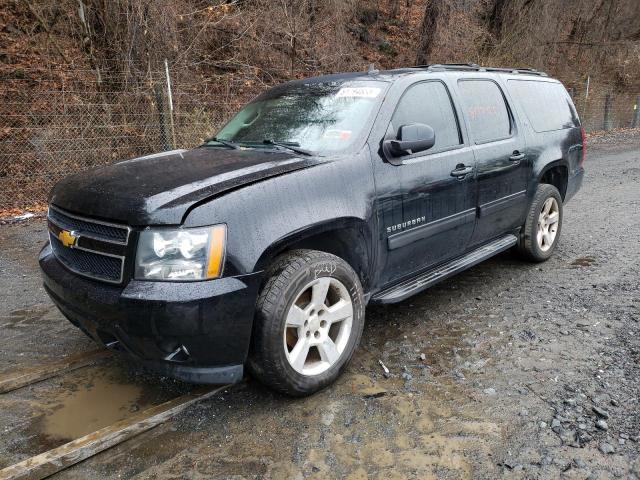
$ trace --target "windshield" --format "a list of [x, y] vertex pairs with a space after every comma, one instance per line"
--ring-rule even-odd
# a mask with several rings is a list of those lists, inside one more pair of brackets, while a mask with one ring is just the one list
[[299, 83], [285, 84], [270, 90], [242, 108], [217, 134], [215, 138], [239, 144], [260, 145], [271, 142], [291, 145], [312, 151], [327, 151], [336, 152], [350, 147], [363, 131], [384, 94], [386, 83], [377, 81], [359, 81], [355, 82]]

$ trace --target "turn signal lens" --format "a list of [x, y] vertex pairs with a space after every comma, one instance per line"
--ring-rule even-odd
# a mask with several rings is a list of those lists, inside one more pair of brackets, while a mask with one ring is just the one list
[[209, 241], [209, 250], [207, 272], [207, 278], [217, 278], [221, 276], [224, 263], [224, 259], [226, 238], [226, 225], [222, 224], [223, 225], [217, 225], [212, 228]]

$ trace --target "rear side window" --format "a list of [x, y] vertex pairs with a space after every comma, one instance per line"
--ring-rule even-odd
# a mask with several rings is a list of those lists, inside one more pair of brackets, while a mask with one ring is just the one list
[[564, 129], [579, 126], [579, 122], [569, 95], [561, 84], [557, 83], [529, 80], [508, 80], [508, 88], [515, 101], [520, 104], [533, 128], [537, 132], [543, 132]]
[[476, 143], [484, 143], [504, 139], [511, 135], [511, 119], [502, 92], [497, 84], [489, 80], [462, 80], [458, 83], [471, 133]]
[[457, 119], [447, 89], [441, 82], [431, 81], [416, 84], [412, 86], [404, 93], [392, 118], [391, 127], [395, 137], [400, 126], [415, 123], [422, 123], [430, 126], [434, 129], [436, 142], [433, 148], [428, 152], [442, 151], [461, 144]]

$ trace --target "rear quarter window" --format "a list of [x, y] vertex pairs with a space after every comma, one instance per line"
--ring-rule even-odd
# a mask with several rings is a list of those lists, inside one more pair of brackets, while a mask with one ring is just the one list
[[507, 83], [509, 91], [514, 99], [521, 107], [536, 133], [565, 129], [579, 126], [579, 121], [570, 97], [563, 85], [559, 83], [530, 80], [509, 80]]

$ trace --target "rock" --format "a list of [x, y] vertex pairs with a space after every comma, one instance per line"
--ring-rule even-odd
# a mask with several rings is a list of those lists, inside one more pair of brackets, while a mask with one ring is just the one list
[[606, 442], [604, 442], [599, 445], [599, 449], [602, 453], [607, 454], [611, 454], [615, 453], [615, 451], [614, 447], [610, 444]]
[[456, 371], [453, 372], [453, 376], [458, 380], [465, 380], [466, 378], [462, 372], [456, 370]]
[[576, 400], [573, 398], [569, 398], [564, 400], [564, 403], [569, 406], [575, 406], [576, 404]]
[[547, 423], [543, 421], [542, 420], [539, 424], [539, 428], [543, 429], [547, 427]]
[[596, 428], [601, 429], [599, 430], [607, 431], [608, 429], [608, 425], [606, 421], [602, 419], [601, 419], [596, 422]]
[[410, 373], [406, 372], [403, 372], [401, 376], [402, 376], [403, 379], [407, 381], [411, 381], [413, 378], [413, 377]]
[[554, 418], [551, 423], [551, 428], [555, 430], [561, 427], [561, 422], [556, 418]]
[[503, 464], [506, 467], [511, 470], [518, 471], [519, 471], [523, 470], [523, 466], [521, 464], [517, 463], [513, 460], [505, 460]]
[[553, 459], [552, 457], [547, 455], [548, 456], [545, 456], [541, 459], [540, 464], [543, 466], [548, 466], [552, 464], [553, 463]]
[[597, 406], [593, 406], [592, 409], [597, 415], [605, 419], [608, 419], [609, 417], [609, 413], [605, 410]]
[[425, 361], [426, 359], [426, 355], [423, 353], [422, 352], [419, 356], [420, 360]]
[[575, 447], [579, 447], [580, 446], [576, 436], [576, 431], [569, 429], [561, 429], [559, 435], [564, 445]]
[[621, 433], [620, 432], [619, 437], [626, 440], [629, 439], [629, 435], [625, 433]]
[[573, 460], [573, 464], [577, 467], [576, 468], [582, 469], [587, 467], [586, 463], [581, 459], [577, 458], [574, 458]]
[[625, 445], [626, 441], [625, 439], [621, 438], [619, 438], [618, 441], [619, 445]]
[[497, 392], [496, 391], [494, 388], [487, 388], [483, 390], [484, 393], [491, 396], [496, 395]]
[[578, 441], [580, 445], [584, 445], [590, 442], [592, 439], [591, 435], [581, 430], [578, 434]]
[[613, 399], [611, 399], [610, 402], [611, 405], [615, 407], [618, 407], [619, 406], [619, 402], [617, 400]]

